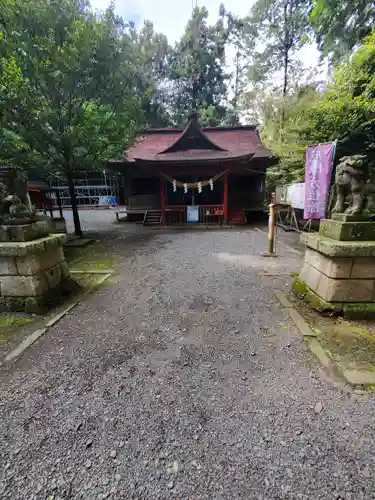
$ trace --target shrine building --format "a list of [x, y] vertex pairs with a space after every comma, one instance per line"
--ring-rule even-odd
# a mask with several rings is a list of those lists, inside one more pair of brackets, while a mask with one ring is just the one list
[[256, 126], [251, 125], [227, 127], [199, 127], [197, 112], [191, 112], [186, 128], [147, 129], [139, 134], [131, 148], [125, 152], [121, 159], [109, 161], [107, 167], [120, 173], [123, 198], [128, 215], [137, 214], [141, 217], [145, 225], [177, 225], [189, 223], [204, 224], [226, 224], [237, 225], [246, 224], [254, 214], [264, 211], [265, 177], [266, 169], [277, 161], [275, 157], [262, 143]]

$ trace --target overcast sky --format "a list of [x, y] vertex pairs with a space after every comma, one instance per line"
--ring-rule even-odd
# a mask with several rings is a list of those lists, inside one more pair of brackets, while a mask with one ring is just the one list
[[[132, 20], [139, 26], [143, 21], [147, 19], [153, 22], [156, 31], [164, 33], [168, 38], [169, 42], [172, 43], [179, 39], [183, 32], [192, 11], [193, 4], [195, 5], [196, 0], [116, 0], [116, 11], [126, 21]], [[251, 7], [255, 0], [200, 0], [197, 5], [204, 6], [208, 9], [211, 22], [216, 20], [220, 4], [224, 3], [226, 9], [239, 16], [244, 16], [249, 13]], [[314, 46], [306, 46], [301, 52], [300, 57], [306, 67], [311, 67], [316, 65], [318, 61], [318, 53]], [[91, 0], [92, 6], [97, 9], [105, 9], [108, 5], [110, 0]]]
[[[182, 34], [188, 19], [190, 17], [194, 0], [116, 0], [116, 11], [126, 20], [132, 20], [138, 23], [146, 19], [151, 20], [154, 24], [156, 31], [162, 32], [167, 35], [170, 42], [176, 41]], [[228, 0], [223, 2], [227, 9], [238, 15], [247, 15], [254, 0]], [[204, 5], [209, 11], [211, 20], [214, 20], [217, 15], [222, 0], [206, 0], [198, 2], [198, 5]], [[110, 0], [91, 0], [91, 3], [94, 8], [105, 9]]]

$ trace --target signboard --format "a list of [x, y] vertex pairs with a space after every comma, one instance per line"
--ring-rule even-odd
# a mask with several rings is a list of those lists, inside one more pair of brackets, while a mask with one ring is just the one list
[[288, 193], [287, 198], [290, 202], [290, 204], [292, 208], [299, 209], [304, 209], [305, 193], [305, 183], [296, 183], [288, 186]]
[[331, 177], [335, 147], [335, 143], [329, 143], [316, 146], [307, 147], [306, 153], [305, 195], [304, 219], [320, 219], [326, 217], [326, 209], [328, 201]]
[[304, 209], [305, 189], [305, 183], [296, 183], [292, 184], [281, 186], [276, 187], [276, 203], [293, 206], [293, 208], [300, 209]]
[[197, 206], [188, 206], [187, 209], [187, 222], [190, 223], [198, 223], [199, 221], [199, 207]]
[[289, 204], [288, 200], [287, 202], [287, 197], [288, 185], [284, 185], [282, 186], [277, 186], [275, 191], [276, 199], [276, 203], [281, 204]]

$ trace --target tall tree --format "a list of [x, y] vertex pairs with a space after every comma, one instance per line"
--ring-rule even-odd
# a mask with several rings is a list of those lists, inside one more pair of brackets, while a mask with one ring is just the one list
[[135, 84], [139, 93], [142, 97], [141, 106], [144, 118], [144, 123], [148, 126], [162, 127], [170, 124], [170, 118], [168, 110], [169, 101], [169, 97], [167, 81], [168, 71], [168, 58], [171, 52], [171, 48], [168, 43], [167, 37], [163, 34], [155, 32], [153, 23], [146, 20], [141, 28], [137, 29], [134, 23], [129, 23], [127, 33], [131, 43], [131, 53], [129, 57], [132, 62], [136, 77]]
[[225, 12], [227, 21], [227, 31], [228, 33], [226, 45], [226, 53], [233, 56], [231, 62], [234, 69], [232, 75], [230, 89], [228, 93], [229, 100], [226, 119], [227, 124], [235, 125], [239, 123], [241, 108], [241, 97], [246, 87], [247, 81], [246, 75], [247, 69], [254, 44], [252, 35], [246, 22], [240, 17], [229, 12]]
[[[263, 83], [275, 78], [275, 72], [282, 72], [282, 94], [284, 101], [288, 90], [289, 76], [296, 52], [309, 40], [307, 33], [308, 27], [308, 16], [310, 8], [310, 0], [257, 0], [252, 9], [247, 22], [256, 39], [253, 61], [249, 69], [249, 79], [255, 84]], [[285, 106], [283, 106], [281, 117], [281, 129], [285, 121]]]
[[[260, 131], [263, 142], [279, 157], [279, 163], [267, 170], [267, 187], [269, 194], [275, 190], [275, 186], [291, 182], [299, 182], [304, 180], [306, 138], [301, 137], [301, 131], [308, 123], [307, 110], [314, 106], [320, 95], [318, 89], [319, 83], [314, 80], [313, 74], [308, 72], [305, 68], [299, 67], [298, 71], [294, 71], [290, 76], [288, 93], [284, 101], [280, 86], [274, 86], [270, 88], [252, 89], [244, 94], [244, 109], [249, 110], [252, 120], [258, 121], [261, 125]], [[283, 141], [280, 141], [280, 133], [279, 129], [280, 119], [284, 111], [284, 121]]]
[[308, 142], [324, 142], [332, 140], [338, 140], [338, 156], [357, 154], [363, 154], [370, 155], [375, 161], [375, 34], [371, 34], [352, 56], [349, 60], [345, 61], [337, 68], [333, 74], [332, 82], [321, 96], [316, 105], [307, 111], [306, 115], [308, 119], [305, 124], [300, 130], [301, 136]]
[[172, 111], [174, 121], [179, 124], [184, 122], [189, 111], [194, 108], [200, 111], [201, 120], [211, 125], [217, 125], [225, 116], [226, 110], [227, 84], [229, 77], [225, 72], [225, 46], [228, 36], [228, 32], [225, 26], [225, 9], [221, 7], [217, 22], [212, 25], [208, 25], [208, 12], [206, 8], [196, 7], [181, 39], [175, 46], [170, 57], [170, 70], [169, 75], [172, 85]]
[[134, 73], [131, 63], [124, 56], [123, 24], [109, 8], [102, 16], [95, 15], [83, 0], [18, 0], [12, 4], [7, 0], [12, 9], [2, 26], [1, 37], [3, 41], [1, 48], [0, 85], [1, 89], [0, 102], [2, 141], [6, 145], [0, 153], [3, 160], [14, 161], [17, 154], [24, 164], [31, 161], [50, 172], [54, 170], [63, 171], [67, 179], [70, 193], [76, 234], [82, 235], [74, 187], [74, 171], [101, 166], [108, 157], [118, 154], [135, 133], [139, 118], [138, 97], [134, 92]]
[[310, 16], [310, 20], [317, 37], [318, 44], [324, 56], [329, 56], [333, 63], [336, 63], [354, 47], [361, 42], [366, 36], [370, 34], [375, 25], [375, 0], [315, 0], [313, 9]]

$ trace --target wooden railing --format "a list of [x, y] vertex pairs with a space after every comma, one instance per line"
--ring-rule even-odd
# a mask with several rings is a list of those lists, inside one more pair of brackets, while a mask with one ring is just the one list
[[213, 225], [223, 224], [224, 218], [224, 205], [205, 205], [203, 206], [199, 206], [199, 219], [200, 223], [207, 225]]
[[[199, 205], [199, 224], [211, 225], [214, 224], [223, 224], [224, 218], [224, 205]], [[167, 206], [165, 210], [165, 219], [167, 225], [182, 225], [187, 223], [187, 206], [183, 205], [176, 205], [174, 206]]]
[[181, 225], [186, 224], [187, 220], [187, 207], [182, 205], [181, 206], [177, 205], [175, 206], [170, 206], [166, 207], [165, 212], [165, 223], [168, 225]]

